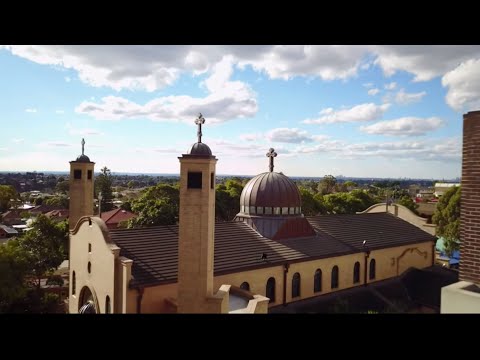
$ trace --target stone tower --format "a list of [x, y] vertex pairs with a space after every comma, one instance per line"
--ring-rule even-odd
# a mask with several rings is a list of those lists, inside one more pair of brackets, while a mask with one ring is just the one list
[[84, 154], [84, 148], [85, 142], [82, 138], [82, 154], [78, 156], [76, 160], [70, 162], [69, 193], [70, 197], [69, 216], [69, 228], [73, 230], [79, 218], [86, 215], [93, 215], [94, 182], [94, 164], [96, 163], [90, 161], [89, 157]]
[[192, 145], [191, 149], [180, 157], [180, 195], [179, 228], [178, 293], [178, 313], [211, 313], [220, 312], [220, 306], [222, 299], [214, 296], [213, 291], [214, 228], [215, 214], [215, 170], [217, 160], [207, 145], [201, 142], [202, 133], [200, 128], [205, 121], [201, 113], [195, 122], [198, 126], [198, 142]]

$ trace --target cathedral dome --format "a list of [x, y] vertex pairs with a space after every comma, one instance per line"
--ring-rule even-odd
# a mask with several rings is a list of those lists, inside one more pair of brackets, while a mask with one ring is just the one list
[[295, 183], [283, 174], [271, 171], [260, 174], [251, 179], [244, 188], [240, 197], [240, 213], [254, 215], [301, 215], [301, 198], [299, 190]]
[[206, 156], [212, 156], [212, 152], [208, 145], [204, 143], [198, 142], [196, 143], [194, 143], [191, 148], [188, 152], [189, 155]]

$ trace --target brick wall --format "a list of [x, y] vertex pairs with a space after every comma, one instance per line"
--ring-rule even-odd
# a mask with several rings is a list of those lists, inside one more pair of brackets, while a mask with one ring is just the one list
[[463, 133], [463, 144], [462, 179], [461, 183], [462, 189], [461, 197], [460, 248], [461, 259], [460, 264], [460, 280], [472, 281], [476, 283], [480, 283], [480, 111], [474, 111], [464, 114]]

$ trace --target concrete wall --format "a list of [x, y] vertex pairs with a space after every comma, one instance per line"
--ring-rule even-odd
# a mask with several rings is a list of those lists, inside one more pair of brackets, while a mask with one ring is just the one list
[[[287, 276], [287, 291], [286, 295], [287, 303], [329, 293], [364, 284], [365, 253], [358, 253], [342, 256], [308, 261], [290, 264]], [[433, 243], [429, 242], [372, 251], [369, 256], [367, 265], [368, 269], [371, 258], [376, 260], [376, 276], [374, 280], [369, 280], [367, 275], [367, 283], [383, 280], [400, 275], [409, 267], [425, 268], [432, 265]], [[283, 303], [283, 276], [284, 269], [283, 265], [271, 267], [222, 275], [214, 277], [214, 289], [219, 289], [222, 284], [227, 284], [239, 286], [245, 281], [249, 283], [251, 293], [266, 296], [266, 283], [271, 276], [276, 279], [275, 302], [271, 302], [268, 306], [275, 306]], [[164, 299], [176, 296], [177, 284], [169, 284], [145, 289], [142, 305], [142, 312], [154, 313], [169, 311]], [[292, 299], [292, 279], [295, 272], [300, 272], [301, 280], [300, 296]], [[314, 294], [314, 274], [317, 269], [322, 269], [322, 291]], [[331, 275], [332, 269], [336, 264], [339, 268], [339, 288], [331, 290]], [[356, 261], [360, 262], [360, 283], [353, 284], [353, 269]]]
[[[69, 209], [69, 227], [71, 231], [74, 228], [77, 222], [82, 216], [93, 215], [94, 182], [94, 162], [86, 163], [72, 161], [70, 164], [69, 189], [70, 204]], [[81, 170], [81, 179], [74, 179], [74, 170]], [[92, 171], [91, 179], [88, 179], [88, 170]]]
[[141, 307], [141, 313], [168, 313], [172, 311], [171, 308], [165, 300], [169, 298], [176, 298], [178, 289], [177, 283], [173, 283], [160, 286], [145, 288], [144, 293], [142, 300]]
[[[181, 165], [180, 174], [179, 236], [178, 287], [178, 311], [184, 313], [203, 313], [220, 312], [221, 304], [221, 298], [216, 297], [213, 284], [214, 234], [215, 222], [215, 167], [217, 160], [213, 157], [200, 157], [184, 155], [180, 160]], [[188, 188], [188, 172], [202, 173], [202, 184], [201, 189], [193, 188]], [[213, 310], [217, 305], [218, 311]]]
[[[98, 218], [91, 218], [93, 226], [89, 226], [88, 216], [80, 219], [76, 226], [70, 234], [70, 278], [69, 301], [69, 313], [78, 313], [79, 307], [84, 304], [79, 304], [81, 292], [84, 287], [88, 287], [94, 296], [96, 304], [97, 313], [105, 313], [105, 305], [107, 295], [110, 299], [111, 309], [113, 313], [117, 307], [117, 294], [115, 280], [115, 265], [118, 260], [120, 249], [115, 245], [109, 241], [107, 228], [102, 220]], [[74, 284], [73, 279], [73, 272], [75, 272], [75, 294], [72, 293]], [[90, 262], [90, 272], [87, 270]]]
[[480, 288], [471, 282], [461, 281], [442, 288], [441, 299], [441, 313], [471, 313], [480, 314]]

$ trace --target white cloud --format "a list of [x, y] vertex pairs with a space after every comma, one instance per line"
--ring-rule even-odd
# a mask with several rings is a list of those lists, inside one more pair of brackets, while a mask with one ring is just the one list
[[29, 108], [25, 109], [25, 112], [30, 113], [36, 113], [37, 111], [37, 109], [33, 108]]
[[239, 135], [239, 137], [241, 140], [248, 141], [255, 141], [263, 138], [264, 136], [260, 133], [252, 133], [248, 134], [243, 134]]
[[75, 136], [79, 135], [83, 136], [90, 135], [102, 135], [104, 134], [100, 131], [95, 129], [89, 128], [76, 128], [70, 124], [68, 121], [65, 125], [65, 129], [67, 129], [69, 134], [70, 135]]
[[480, 107], [480, 59], [472, 59], [461, 64], [456, 68], [443, 76], [442, 81], [442, 85], [448, 88], [446, 99], [447, 104], [455, 110], [460, 111], [467, 111], [478, 110]]
[[250, 66], [274, 79], [290, 79], [295, 76], [316, 77], [326, 80], [346, 79], [369, 67], [372, 63], [381, 67], [385, 75], [390, 76], [399, 71], [405, 71], [414, 75], [414, 81], [427, 81], [437, 76], [441, 76], [455, 68], [462, 62], [480, 56], [480, 46], [410, 45], [351, 46], [317, 45], [284, 46], [280, 45], [220, 45], [214, 46], [188, 45], [146, 46], [142, 45], [126, 46], [59, 45], [53, 46], [38, 45], [32, 46], [22, 45], [18, 46], [0, 46], [13, 54], [41, 64], [47, 64], [77, 71], [80, 81], [96, 87], [106, 86], [116, 90], [127, 89], [139, 89], [153, 91], [173, 84], [182, 72], [197, 75], [207, 72], [225, 56], [231, 57], [234, 63], [241, 67]]
[[395, 102], [402, 105], [405, 105], [418, 102], [426, 95], [426, 92], [424, 91], [417, 93], [406, 93], [402, 88], [395, 96]]
[[204, 81], [204, 85], [210, 93], [205, 98], [196, 98], [184, 95], [178, 96], [167, 96], [154, 99], [143, 105], [138, 104], [121, 97], [109, 96], [102, 98], [102, 103], [97, 103], [85, 101], [75, 108], [75, 112], [92, 116], [99, 120], [114, 120], [138, 118], [145, 118], [155, 121], [180, 121], [191, 123], [199, 112], [206, 115], [208, 123], [219, 123], [238, 118], [249, 117], [255, 115], [258, 109], [254, 93], [247, 84], [239, 81], [229, 81], [232, 71], [232, 61], [230, 57], [226, 57], [214, 66], [212, 75]]
[[257, 141], [262, 141], [267, 144], [272, 142], [283, 143], [288, 143], [297, 144], [307, 142], [313, 142], [315, 141], [319, 142], [329, 138], [329, 136], [325, 135], [311, 135], [306, 131], [296, 128], [275, 128], [263, 134], [259, 133], [242, 134], [238, 136], [241, 140], [250, 142]]
[[8, 151], [9, 149], [5, 147], [0, 147], [0, 151]]
[[363, 126], [359, 129], [364, 132], [370, 134], [396, 136], [419, 136], [438, 129], [444, 125], [444, 121], [442, 119], [435, 117], [426, 118], [408, 117], [404, 117], [398, 119], [380, 122], [367, 126]]
[[374, 96], [380, 92], [381, 91], [377, 88], [373, 88], [373, 89], [368, 90], [368, 95]]
[[370, 82], [368, 83], [363, 83], [362, 85], [367, 88], [370, 88], [374, 86], [374, 84]]
[[469, 59], [480, 56], [480, 46], [462, 45], [463, 46], [439, 45], [398, 45], [390, 46], [371, 46], [370, 48], [377, 56], [375, 63], [381, 66], [386, 76], [390, 76], [399, 71], [406, 71], [414, 75], [414, 81], [427, 81], [442, 75], [456, 67], [460, 63]]
[[322, 153], [336, 153], [341, 152], [345, 145], [345, 143], [341, 141], [335, 140], [325, 140], [320, 143], [312, 146], [300, 146], [295, 149], [295, 153], [299, 154]]
[[327, 108], [320, 111], [320, 115], [323, 115], [316, 119], [307, 119], [301, 122], [307, 124], [330, 124], [334, 123], [357, 122], [369, 121], [376, 120], [383, 116], [386, 110], [389, 108], [390, 104], [377, 105], [373, 103], [367, 103], [363, 104], [357, 105], [351, 108], [336, 110], [332, 108]]
[[85, 128], [83, 129], [74, 129], [70, 130], [69, 134], [72, 135], [84, 135], [82, 136], [91, 135], [103, 135], [103, 133], [95, 129]]
[[209, 139], [209, 145], [214, 153], [215, 154], [226, 156], [256, 157], [263, 156], [268, 150], [267, 146], [262, 146], [258, 144], [243, 144], [226, 140], [220, 139]]
[[24, 142], [24, 138], [13, 138], [11, 141], [14, 143], [19, 144]]
[[169, 154], [178, 154], [182, 153], [182, 151], [178, 149], [170, 148], [153, 148], [152, 151], [155, 152]]
[[55, 113], [59, 114], [63, 114], [66, 112], [63, 110], [56, 110]]
[[277, 128], [269, 131], [266, 135], [266, 137], [269, 141], [273, 142], [294, 143], [310, 142], [313, 141], [312, 137], [305, 131], [301, 130], [297, 128]]
[[326, 135], [312, 135], [311, 138], [315, 141], [322, 141], [326, 140], [330, 138], [330, 136]]
[[384, 85], [385, 89], [390, 90], [394, 90], [396, 88], [397, 84], [396, 82], [392, 82]]
[[367, 52], [366, 47], [356, 46], [312, 46], [308, 45], [290, 46], [277, 45], [258, 55], [256, 60], [254, 57], [240, 59], [239, 66], [251, 65], [254, 69], [265, 72], [273, 79], [281, 79], [288, 80], [295, 76], [317, 76], [324, 80], [345, 79], [356, 75], [361, 65], [361, 61], [363, 57]]
[[71, 82], [71, 78], [67, 76], [63, 78], [65, 79], [64, 80], [67, 82]]
[[457, 137], [452, 138], [426, 139], [415, 141], [377, 142], [355, 143], [348, 143], [344, 141], [332, 140], [328, 140], [314, 146], [301, 146], [296, 148], [292, 155], [302, 155], [329, 154], [335, 159], [348, 159], [363, 160], [373, 157], [389, 159], [391, 161], [406, 159], [417, 161], [461, 162], [461, 140]]
[[70, 143], [68, 143], [60, 141], [46, 141], [48, 142], [43, 142], [38, 144], [37, 146], [41, 148], [45, 148], [60, 147], [70, 147], [73, 145]]

